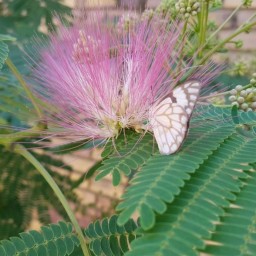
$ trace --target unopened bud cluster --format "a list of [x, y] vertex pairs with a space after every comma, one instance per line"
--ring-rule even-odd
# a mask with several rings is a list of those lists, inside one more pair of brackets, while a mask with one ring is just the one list
[[124, 31], [128, 31], [135, 26], [135, 25], [139, 20], [139, 19], [138, 15], [131, 13], [127, 14], [125, 14], [121, 16], [117, 24], [117, 28], [118, 32], [122, 33]]
[[143, 19], [141, 20], [146, 20], [150, 21], [152, 19], [155, 14], [154, 10], [152, 9], [148, 9], [144, 11], [141, 18]]
[[184, 15], [185, 18], [189, 18], [191, 15], [193, 16], [197, 15], [200, 11], [200, 2], [197, 0], [179, 0], [178, 3], [175, 4], [176, 11], [181, 14]]
[[234, 106], [235, 105], [240, 109], [246, 111], [256, 111], [256, 88], [251, 87], [246, 89], [244, 89], [242, 85], [237, 85], [234, 89], [230, 91], [231, 97], [230, 95], [229, 100], [233, 103], [230, 103]]

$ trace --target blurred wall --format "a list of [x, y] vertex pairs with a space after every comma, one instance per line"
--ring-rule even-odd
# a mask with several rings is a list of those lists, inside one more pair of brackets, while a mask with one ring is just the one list
[[[241, 39], [244, 41], [244, 45], [242, 49], [236, 49], [232, 43], [229, 47], [231, 51], [230, 58], [232, 60], [236, 59], [240, 56], [246, 59], [252, 59], [256, 53], [256, 29], [252, 33], [246, 34], [245, 33], [237, 37], [237, 39]], [[251, 8], [244, 8], [241, 10], [230, 20], [219, 34], [219, 38], [223, 38], [227, 36], [250, 17], [254, 13], [256, 12], [256, 1], [254, 0]], [[224, 0], [222, 9], [211, 13], [209, 17], [219, 25], [228, 17], [237, 6], [241, 4], [242, 0]], [[88, 2], [91, 8], [97, 8], [105, 6], [115, 8], [117, 3], [128, 2], [134, 4], [138, 0], [64, 0], [68, 5], [73, 6], [75, 2], [82, 4], [86, 1]], [[149, 8], [156, 8], [161, 2], [161, 0], [139, 0], [141, 4], [137, 6], [140, 10], [145, 4]], [[256, 21], [256, 17], [254, 20]], [[251, 53], [254, 52], [254, 54]]]

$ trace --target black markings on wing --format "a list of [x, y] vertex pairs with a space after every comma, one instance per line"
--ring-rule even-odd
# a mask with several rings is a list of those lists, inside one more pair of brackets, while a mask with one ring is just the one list
[[188, 115], [190, 117], [197, 101], [197, 99], [198, 99], [201, 86], [201, 83], [197, 81], [190, 81], [183, 83], [183, 84], [173, 90], [173, 96], [175, 97], [177, 104], [183, 107]]
[[180, 147], [186, 135], [187, 131], [188, 116], [184, 109], [176, 103], [172, 103], [172, 100], [169, 98], [167, 98], [159, 104], [156, 108], [154, 112], [153, 117], [150, 121], [154, 135], [158, 145], [159, 150], [161, 154], [168, 155], [176, 152]]

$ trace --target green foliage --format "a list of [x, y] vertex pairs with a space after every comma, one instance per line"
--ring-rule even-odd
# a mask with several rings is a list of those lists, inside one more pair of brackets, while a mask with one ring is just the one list
[[226, 108], [210, 105], [199, 105], [195, 110], [193, 114], [193, 117], [191, 122], [191, 126], [198, 123], [207, 122], [219, 127], [224, 127], [229, 126], [234, 127], [239, 124], [254, 125], [256, 124], [256, 112], [250, 111], [246, 112], [237, 110], [238, 109], [227, 107]]
[[34, 34], [38, 29], [41, 23], [42, 19], [45, 19], [45, 25], [50, 29], [54, 28], [53, 17], [55, 12], [62, 16], [63, 20], [65, 20], [65, 15], [70, 13], [70, 8], [63, 4], [63, 0], [43, 0], [45, 1], [37, 0], [17, 0], [13, 1], [9, 0], [4, 0], [3, 3], [4, 6], [3, 9], [4, 10], [1, 14], [1, 7], [0, 10], [0, 31], [3, 31], [3, 33], [12, 34], [21, 39], [25, 39], [34, 35]]
[[104, 153], [105, 159], [102, 163], [101, 167], [99, 169], [99, 173], [96, 178], [97, 181], [109, 174], [112, 174], [113, 180], [113, 185], [117, 186], [120, 182], [122, 173], [127, 176], [131, 175], [132, 171], [136, 170], [146, 162], [149, 157], [150, 157], [153, 143], [152, 137], [148, 134], [139, 136], [129, 131], [125, 136], [123, 135], [117, 140], [116, 145], [117, 153], [112, 147], [112, 151], [109, 152], [109, 144]]
[[[118, 184], [120, 180], [120, 173], [124, 173], [126, 176], [130, 176], [132, 169], [134, 172], [139, 171], [131, 181], [130, 185], [122, 197], [123, 201], [118, 205], [116, 210], [121, 212], [118, 222], [121, 226], [131, 217], [134, 212], [138, 212], [141, 217], [141, 225], [146, 231], [155, 225], [155, 218], [156, 214], [163, 214], [166, 210], [166, 203], [172, 202], [175, 196], [179, 194], [186, 181], [190, 178], [191, 173], [195, 173], [196, 170], [203, 161], [212, 156], [213, 152], [230, 136], [234, 133], [241, 135], [243, 140], [247, 138], [238, 129], [242, 129], [240, 126], [246, 124], [247, 126], [256, 125], [256, 114], [253, 112], [234, 111], [229, 108], [214, 107], [212, 104], [208, 106], [198, 106], [194, 113], [191, 123], [190, 133], [179, 153], [168, 157], [157, 154], [151, 155], [153, 138], [148, 134], [143, 137], [139, 140], [139, 136], [131, 133], [126, 136], [126, 145], [123, 137], [119, 138], [116, 144], [117, 151], [119, 152], [120, 156], [115, 152], [110, 153], [108, 147], [104, 156], [105, 158], [101, 164], [98, 175], [96, 179], [101, 178], [110, 173], [113, 175], [114, 184]], [[255, 133], [250, 138], [255, 139]]]
[[155, 226], [149, 231], [144, 233], [143, 237], [136, 240], [132, 245], [132, 251], [126, 255], [138, 255], [142, 252], [142, 246], [147, 244], [150, 240], [150, 246], [143, 250], [146, 255], [198, 255], [198, 250], [205, 247], [204, 239], [210, 240], [211, 234], [215, 229], [218, 222], [221, 216], [225, 215], [225, 210], [230, 209], [231, 203], [236, 203], [236, 199], [240, 198], [240, 193], [243, 183], [249, 182], [249, 176], [247, 172], [252, 168], [249, 163], [255, 160], [255, 153], [252, 153], [256, 146], [256, 140], [248, 140], [235, 134], [226, 138], [212, 154], [200, 166], [186, 183], [181, 192], [171, 203], [167, 205], [167, 209], [163, 215], [156, 218]]
[[124, 225], [122, 226], [117, 225], [117, 216], [115, 215], [111, 217], [103, 219], [101, 222], [97, 221], [95, 223], [91, 223], [85, 231], [85, 234], [89, 241], [89, 247], [92, 252], [96, 255], [112, 256], [113, 255], [118, 256], [125, 255], [123, 254], [129, 250], [130, 243], [137, 237], [135, 231], [139, 225], [131, 219]]
[[2, 41], [13, 41], [16, 39], [12, 37], [7, 35], [0, 34], [0, 70], [3, 66], [3, 65], [5, 62], [7, 58], [9, 53], [9, 49], [7, 44], [4, 42]]
[[244, 180], [241, 187], [241, 192], [236, 195], [237, 199], [234, 203], [234, 207], [230, 207], [221, 218], [211, 239], [213, 243], [207, 245], [203, 252], [208, 253], [212, 255], [224, 256], [225, 255], [255, 255], [256, 247], [256, 242], [255, 233], [256, 227], [255, 222], [256, 214], [255, 216], [256, 203], [255, 199], [256, 169], [256, 165], [253, 166], [253, 171], [248, 173], [248, 177], [247, 180]]
[[[231, 132], [230, 128], [225, 129], [209, 126], [207, 127], [198, 127], [195, 132], [191, 130], [190, 134], [181, 150], [178, 154], [172, 155], [168, 157], [160, 155], [156, 155], [147, 161], [147, 162], [135, 176], [131, 181], [131, 185], [127, 190], [122, 197], [125, 200], [117, 206], [117, 211], [122, 211], [119, 217], [118, 224], [124, 224], [135, 211], [139, 212], [141, 219], [141, 226], [145, 229], [149, 229], [153, 227], [155, 223], [155, 213], [162, 214], [166, 211], [166, 203], [173, 201], [174, 197], [180, 193], [180, 188], [184, 186], [184, 181], [188, 179], [190, 174], [195, 172], [203, 160], [207, 159], [223, 140], [229, 136]], [[205, 146], [207, 142], [207, 148]]]
[[[50, 222], [49, 211], [51, 209], [56, 209], [60, 215], [66, 218], [66, 214], [62, 206], [57, 199], [52, 190], [40, 175], [29, 162], [22, 157], [13, 153], [0, 146], [0, 199], [0, 238], [3, 239], [16, 234], [26, 229], [30, 223], [32, 218], [33, 210], [37, 210], [41, 223], [46, 224]], [[69, 177], [72, 171], [69, 166], [62, 170], [62, 173], [58, 173], [55, 169], [63, 166], [63, 162], [45, 154], [34, 154], [47, 169], [54, 178], [58, 185], [62, 188], [65, 195], [68, 199], [76, 205], [76, 209], [82, 209], [80, 200], [72, 189], [73, 182]]]
[[7, 44], [3, 43], [5, 42], [0, 41], [0, 70], [3, 66], [3, 65], [5, 62], [8, 56], [9, 50]]
[[0, 241], [0, 256], [8, 256], [37, 255], [43, 255], [60, 256], [71, 255], [75, 248], [79, 245], [79, 240], [73, 232], [71, 223], [59, 222], [56, 224], [51, 224], [47, 226], [42, 226], [40, 232], [33, 230], [26, 232], [19, 233], [19, 237], [12, 237], [8, 240], [4, 240]]

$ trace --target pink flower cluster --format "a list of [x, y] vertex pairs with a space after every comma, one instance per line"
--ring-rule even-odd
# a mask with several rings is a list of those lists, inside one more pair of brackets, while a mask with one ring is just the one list
[[[53, 127], [56, 134], [71, 135], [79, 139], [104, 139], [118, 136], [121, 130], [125, 128], [138, 130], [151, 128], [147, 127], [151, 106], [158, 100], [169, 94], [189, 69], [189, 65], [180, 67], [183, 46], [187, 43], [185, 39], [181, 39], [182, 25], [159, 17], [155, 17], [150, 20], [142, 19], [130, 28], [121, 29], [106, 22], [94, 15], [84, 23], [76, 24], [70, 28], [60, 27], [58, 34], [51, 35], [49, 46], [41, 51], [41, 61], [34, 70], [37, 85], [35, 89], [41, 100], [46, 103], [44, 106], [48, 124]], [[190, 76], [191, 79], [199, 79], [203, 85], [209, 82], [212, 77], [204, 74], [208, 69], [199, 69]]]

